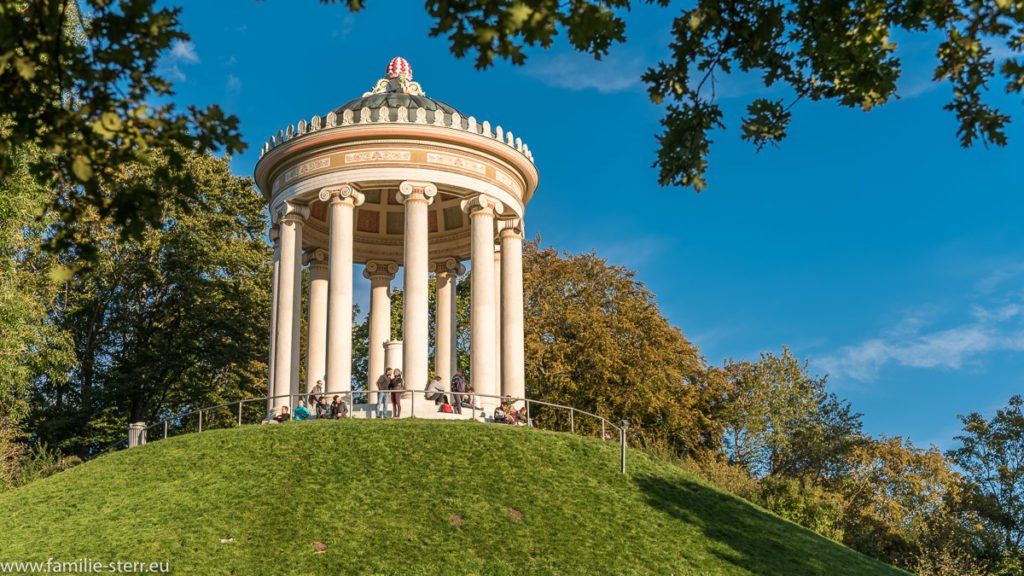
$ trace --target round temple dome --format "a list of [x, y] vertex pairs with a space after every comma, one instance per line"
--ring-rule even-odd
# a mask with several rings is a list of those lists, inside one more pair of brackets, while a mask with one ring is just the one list
[[[372, 94], [352, 100], [333, 111], [339, 118], [347, 110], [351, 110], [355, 116], [355, 120], [359, 122], [359, 112], [364, 108], [375, 110], [383, 108], [388, 108], [396, 110], [400, 107], [411, 109], [422, 109], [433, 112], [439, 111], [448, 115], [458, 112], [455, 108], [441, 101], [421, 95], [398, 92], [382, 92], [376, 94]], [[428, 121], [433, 121], [433, 117], [428, 117]]]

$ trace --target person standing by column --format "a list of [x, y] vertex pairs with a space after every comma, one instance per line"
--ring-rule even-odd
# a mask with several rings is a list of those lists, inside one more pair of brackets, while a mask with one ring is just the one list
[[402, 371], [397, 369], [393, 371], [394, 376], [389, 383], [389, 388], [391, 392], [391, 397], [393, 417], [396, 418], [400, 418], [401, 408], [401, 398], [404, 385]]
[[390, 368], [387, 368], [384, 374], [379, 377], [376, 383], [376, 389], [382, 392], [377, 395], [376, 416], [378, 419], [387, 417], [387, 401], [388, 393], [383, 391], [389, 390], [394, 371]]
[[315, 386], [312, 387], [307, 398], [307, 403], [311, 405], [316, 403], [318, 398], [324, 394], [324, 389], [323, 380], [317, 380]]
[[452, 403], [455, 412], [461, 415], [461, 408], [464, 398], [463, 394], [465, 391], [465, 379], [460, 369], [456, 369], [451, 381], [451, 391], [454, 398]]

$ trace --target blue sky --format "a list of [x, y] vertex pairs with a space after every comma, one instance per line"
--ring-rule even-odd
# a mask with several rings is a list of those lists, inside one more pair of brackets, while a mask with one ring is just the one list
[[934, 37], [896, 37], [906, 52], [900, 99], [870, 113], [819, 103], [798, 103], [786, 142], [760, 153], [739, 139], [739, 113], [751, 97], [767, 92], [752, 78], [722, 78], [716, 87], [729, 130], [715, 134], [706, 192], [658, 187], [653, 162], [662, 109], [651, 104], [639, 79], [645, 67], [666, 55], [673, 9], [640, 6], [627, 16], [629, 40], [600, 63], [571, 51], [562, 37], [550, 51], [532, 50], [525, 68], [501, 63], [483, 73], [450, 55], [446, 39], [427, 37], [431, 23], [419, 2], [368, 1], [368, 9], [355, 14], [310, 0], [184, 2], [181, 20], [192, 41], [178, 46], [162, 61], [162, 70], [175, 84], [180, 105], [216, 103], [238, 117], [250, 150], [232, 159], [234, 173], [250, 176], [261, 146], [271, 134], [301, 119], [325, 113], [370, 89], [392, 57], [405, 56], [426, 93], [469, 114], [511, 130], [531, 146], [541, 175], [540, 189], [527, 209], [527, 235], [541, 234], [543, 243], [575, 252], [590, 251], [633, 270], [656, 294], [664, 313], [717, 365], [726, 357], [749, 359], [787, 345], [818, 374], [829, 373], [831, 388], [863, 413], [866, 433], [909, 436], [918, 445], [954, 446], [958, 414], [976, 410], [990, 415], [1024, 387], [1024, 186], [1020, 177], [1024, 156], [1021, 101], [994, 90], [993, 101], [1018, 117], [1007, 148], [959, 148], [953, 115], [942, 110], [950, 89], [930, 84]]

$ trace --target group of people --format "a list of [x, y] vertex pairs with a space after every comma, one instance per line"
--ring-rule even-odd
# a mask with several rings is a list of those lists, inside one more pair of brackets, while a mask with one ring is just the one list
[[[264, 422], [272, 424], [280, 423], [293, 419], [297, 421], [320, 419], [339, 419], [348, 417], [348, 406], [339, 395], [334, 395], [332, 400], [329, 404], [323, 390], [323, 380], [318, 380], [316, 385], [309, 395], [307, 400], [300, 398], [292, 416], [289, 412], [289, 406], [280, 406], [279, 412]], [[307, 408], [307, 401], [314, 409]]]
[[400, 417], [401, 411], [401, 397], [404, 390], [404, 380], [402, 376], [402, 371], [398, 369], [387, 368], [384, 374], [379, 377], [376, 384], [378, 392], [377, 396], [376, 413], [376, 418], [383, 418], [387, 417], [387, 403], [389, 396], [392, 404], [392, 413], [395, 418]]
[[[450, 402], [440, 376], [436, 376], [428, 385], [425, 390], [425, 399], [433, 400], [441, 412], [456, 413], [461, 414], [461, 408], [465, 407], [480, 410], [473, 402], [473, 390], [471, 386], [467, 390], [464, 377], [460, 371], [456, 371], [452, 379], [451, 389], [452, 397]], [[401, 398], [405, 388], [401, 370], [389, 368], [377, 379], [376, 386], [378, 391], [376, 409], [376, 418], [388, 418], [387, 402], [390, 397], [392, 408], [391, 417], [397, 418], [401, 417]]]
[[505, 396], [499, 407], [495, 409], [494, 416], [495, 423], [504, 423], [514, 425], [534, 425], [533, 421], [528, 417], [526, 407], [524, 406], [516, 411], [514, 404], [514, 400], [509, 396]]
[[[289, 414], [289, 406], [281, 406], [278, 413], [267, 419], [264, 423], [276, 424], [293, 419], [297, 421], [320, 419], [339, 419], [348, 417], [348, 405], [337, 395], [333, 395], [333, 401], [328, 404], [322, 380], [318, 380], [316, 384], [306, 400], [300, 398], [293, 414]], [[452, 377], [449, 397], [440, 376], [436, 376], [427, 386], [424, 393], [426, 400], [433, 400], [441, 412], [460, 414], [462, 408], [482, 410], [475, 402], [473, 386], [466, 386], [466, 381], [460, 369]], [[405, 388], [401, 370], [388, 368], [377, 380], [377, 389], [376, 418], [388, 418], [387, 404], [389, 397], [392, 405], [391, 417], [397, 418], [401, 416], [401, 398]], [[495, 409], [493, 416], [495, 422], [517, 425], [534, 425], [527, 414], [525, 406], [517, 410], [513, 398], [505, 395], [499, 407]]]

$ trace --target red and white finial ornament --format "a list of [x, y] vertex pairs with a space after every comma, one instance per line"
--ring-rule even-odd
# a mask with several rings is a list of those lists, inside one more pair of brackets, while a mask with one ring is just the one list
[[405, 59], [401, 57], [396, 57], [391, 60], [386, 69], [385, 78], [390, 80], [391, 79], [400, 78], [404, 77], [405, 81], [412, 81], [413, 77], [411, 67]]
[[424, 96], [422, 89], [418, 83], [412, 81], [413, 77], [411, 67], [406, 59], [399, 57], [391, 59], [385, 71], [385, 78], [378, 80], [371, 92], [365, 93], [364, 97], [372, 94], [391, 93], [403, 93], [420, 96]]

